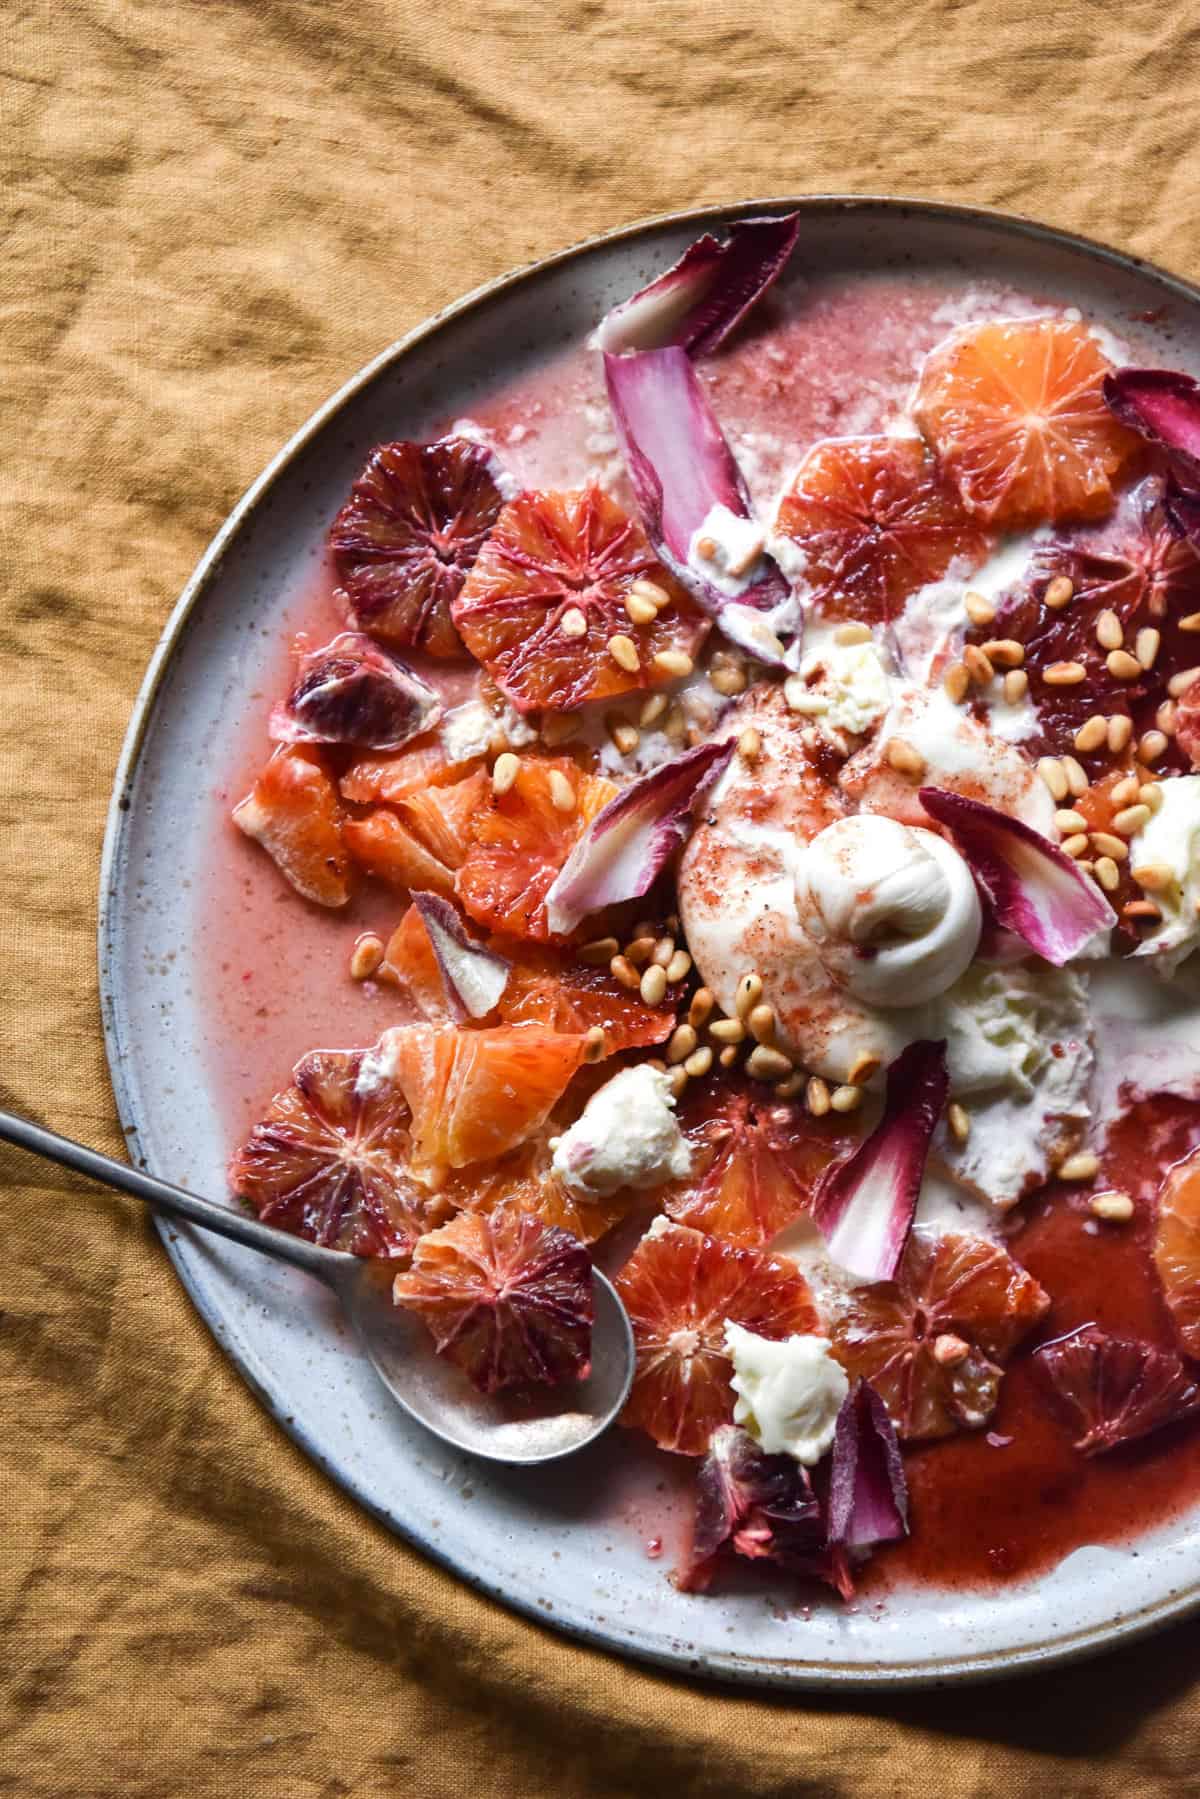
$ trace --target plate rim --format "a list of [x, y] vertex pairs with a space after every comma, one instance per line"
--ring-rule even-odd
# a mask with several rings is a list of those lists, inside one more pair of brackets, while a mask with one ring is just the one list
[[[131, 793], [161, 687], [202, 599], [219, 575], [225, 554], [278, 479], [326, 426], [374, 379], [448, 324], [524, 283], [605, 247], [628, 242], [668, 227], [702, 227], [737, 217], [792, 210], [810, 215], [882, 212], [977, 226], [1067, 250], [1139, 275], [1200, 309], [1200, 287], [1149, 259], [1024, 215], [982, 206], [899, 195], [819, 193], [716, 202], [649, 215], [590, 236], [485, 281], [431, 314], [363, 364], [301, 423], [236, 501], [200, 557], [165, 621], [135, 696], [113, 779], [99, 866], [97, 941], [101, 1029], [118, 1123], [130, 1160], [148, 1169], [128, 1083], [110, 972], [119, 933], [116, 875], [122, 860]], [[1200, 1609], [1200, 1576], [1190, 1586], [1101, 1624], [1020, 1648], [932, 1658], [909, 1666], [776, 1658], [769, 1667], [734, 1650], [702, 1661], [664, 1649], [617, 1642], [600, 1628], [548, 1614], [472, 1570], [369, 1495], [352, 1475], [336, 1469], [318, 1443], [277, 1405], [248, 1358], [225, 1339], [222, 1316], [195, 1283], [181, 1253], [179, 1228], [156, 1216], [154, 1223], [181, 1284], [219, 1349], [269, 1415], [309, 1460], [377, 1522], [475, 1591], [539, 1626], [603, 1652], [705, 1681], [790, 1690], [884, 1691], [968, 1684], [1069, 1664], [1136, 1641]]]

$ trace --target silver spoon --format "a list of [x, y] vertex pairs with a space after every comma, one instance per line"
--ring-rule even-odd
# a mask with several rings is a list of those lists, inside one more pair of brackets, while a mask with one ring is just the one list
[[315, 1276], [333, 1290], [379, 1378], [405, 1412], [451, 1446], [500, 1463], [527, 1466], [553, 1461], [583, 1448], [606, 1429], [624, 1405], [634, 1373], [634, 1344], [628, 1316], [610, 1281], [593, 1268], [595, 1309], [591, 1374], [565, 1391], [555, 1388], [520, 1406], [478, 1393], [458, 1369], [433, 1352], [432, 1341], [420, 1318], [393, 1305], [390, 1295], [394, 1272], [386, 1264], [327, 1249], [275, 1229], [229, 1207], [197, 1196], [1, 1110], [0, 1139], [144, 1202], [156, 1211], [202, 1227]]

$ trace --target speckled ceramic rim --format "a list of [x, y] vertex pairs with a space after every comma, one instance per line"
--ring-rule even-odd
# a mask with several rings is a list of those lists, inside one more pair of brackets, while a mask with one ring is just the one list
[[[1090, 239], [989, 209], [883, 196], [808, 195], [716, 203], [641, 220], [587, 240], [484, 284], [443, 309], [371, 360], [307, 420], [250, 487], [222, 525], [180, 595], [153, 654], [134, 705], [115, 778], [101, 860], [98, 928], [102, 1025], [118, 1115], [133, 1161], [147, 1166], [122, 1061], [113, 992], [109, 982], [113, 946], [121, 928], [114, 878], [122, 863], [129, 797], [161, 684], [196, 610], [220, 571], [224, 556], [283, 471], [364, 387], [451, 321], [598, 248], [631, 241], [665, 227], [706, 226], [737, 216], [792, 209], [811, 216], [883, 214], [974, 225], [1066, 250], [1135, 274], [1200, 309], [1200, 289], [1148, 262]], [[759, 1659], [731, 1654], [715, 1667], [700, 1666], [683, 1654], [655, 1653], [590, 1627], [546, 1618], [546, 1613], [486, 1581], [374, 1501], [338, 1470], [305, 1430], [290, 1423], [266, 1393], [245, 1360], [232, 1357], [250, 1387], [301, 1449], [380, 1521], [477, 1590], [535, 1621], [606, 1651], [655, 1662], [677, 1673], [769, 1687], [838, 1689], [924, 1687], [972, 1681], [1060, 1665], [1134, 1640], [1200, 1607], [1200, 1581], [1163, 1600], [1096, 1626], [1004, 1652], [931, 1658], [905, 1666], [778, 1658], [767, 1669]], [[198, 1294], [168, 1231], [159, 1225], [168, 1252], [203, 1319], [221, 1342], [219, 1311]]]

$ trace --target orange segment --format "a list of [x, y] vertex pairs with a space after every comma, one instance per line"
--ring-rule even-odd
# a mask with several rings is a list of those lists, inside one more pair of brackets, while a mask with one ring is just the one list
[[1169, 1172], [1161, 1187], [1153, 1253], [1164, 1296], [1179, 1342], [1187, 1355], [1200, 1358], [1200, 1150], [1195, 1150]]
[[479, 769], [454, 783], [435, 785], [408, 794], [397, 802], [397, 809], [403, 821], [432, 854], [448, 868], [456, 870], [462, 866], [471, 843], [474, 822], [491, 793], [491, 784], [486, 771]]
[[310, 746], [292, 745], [278, 748], [258, 777], [249, 795], [234, 808], [232, 816], [239, 829], [266, 850], [291, 884], [304, 898], [333, 909], [346, 904], [350, 896], [351, 867], [343, 834], [343, 816], [335, 783], [320, 750]]
[[547, 1141], [549, 1126], [511, 1154], [488, 1166], [474, 1165], [465, 1173], [452, 1175], [439, 1191], [438, 1198], [463, 1210], [490, 1212], [506, 1201], [540, 1217], [545, 1223], [565, 1229], [587, 1245], [599, 1239], [626, 1215], [639, 1196], [628, 1191], [591, 1199], [562, 1184], [551, 1171], [551, 1153]]
[[[523, 757], [513, 787], [501, 796], [491, 792], [473, 824], [473, 842], [457, 875], [455, 891], [469, 916], [503, 934], [546, 942], [551, 936], [544, 909], [545, 896], [584, 827], [618, 790], [609, 780], [583, 772], [570, 758]], [[569, 811], [561, 801], [568, 796], [572, 802]]]
[[340, 790], [343, 798], [357, 803], [370, 804], [380, 802], [392, 804], [412, 794], [434, 786], [452, 784], [475, 770], [469, 765], [448, 763], [439, 742], [407, 747], [398, 753], [365, 755], [357, 758], [341, 777]]
[[1113, 481], [1140, 451], [1139, 440], [1115, 419], [1102, 398], [1102, 380], [1112, 367], [1083, 323], [1044, 316], [1026, 320], [1000, 320], [963, 328], [933, 350], [924, 362], [913, 407], [915, 420], [959, 489], [966, 507], [986, 522], [1008, 528], [1105, 516], [1113, 504]]
[[724, 1326], [728, 1319], [761, 1336], [774, 1339], [816, 1330], [819, 1322], [805, 1282], [793, 1264], [750, 1248], [737, 1248], [695, 1230], [675, 1224], [644, 1237], [615, 1282], [628, 1311], [634, 1331], [637, 1359], [634, 1383], [621, 1422], [644, 1430], [664, 1449], [691, 1455], [704, 1455], [713, 1429], [732, 1418], [734, 1396], [729, 1383], [733, 1368], [724, 1345]]
[[583, 1039], [530, 1025], [473, 1030], [427, 1025], [397, 1026], [385, 1034], [380, 1051], [412, 1110], [413, 1167], [434, 1185], [445, 1170], [500, 1156], [539, 1130], [583, 1059]]
[[[518, 708], [562, 710], [666, 683], [673, 677], [655, 666], [654, 656], [664, 650], [696, 651], [709, 626], [678, 583], [656, 559], [640, 526], [597, 486], [570, 492], [526, 492], [504, 507], [453, 605], [453, 618], [468, 648]], [[667, 603], [654, 619], [634, 625], [624, 603], [637, 581], [651, 581]], [[636, 647], [636, 668], [625, 668], [608, 649], [614, 634], [628, 638]]]
[[368, 874], [401, 891], [431, 890], [448, 898], [454, 891], [454, 872], [420, 843], [393, 810], [378, 806], [363, 818], [346, 821], [344, 828], [345, 845], [354, 860]]
[[606, 1056], [624, 1049], [661, 1043], [672, 1033], [676, 1019], [674, 996], [670, 988], [661, 1005], [648, 1006], [637, 992], [621, 987], [606, 967], [590, 967], [577, 962], [564, 962], [552, 952], [527, 946], [515, 951], [510, 943], [496, 946], [513, 961], [509, 982], [499, 1005], [500, 1016], [508, 1023], [536, 1022], [558, 1031], [585, 1033], [596, 1025], [604, 1030]]
[[828, 614], [879, 624], [897, 616], [909, 595], [927, 583], [940, 579], [956, 559], [973, 568], [985, 559], [990, 538], [965, 511], [955, 489], [943, 477], [922, 444], [911, 439], [869, 436], [826, 440], [810, 449], [779, 505], [776, 529], [805, 551], [807, 579], [821, 608]]
[[422, 1017], [433, 1023], [451, 1023], [456, 1019], [447, 997], [444, 979], [425, 924], [416, 906], [410, 904], [388, 942], [384, 959], [384, 971], [395, 976], [408, 992]]

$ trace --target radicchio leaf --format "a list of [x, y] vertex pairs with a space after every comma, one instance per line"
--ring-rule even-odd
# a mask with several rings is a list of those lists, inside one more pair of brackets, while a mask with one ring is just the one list
[[642, 351], [676, 344], [695, 356], [715, 351], [782, 271], [793, 251], [799, 228], [799, 213], [781, 216], [733, 221], [725, 243], [708, 233], [693, 243], [674, 266], [607, 314], [592, 337], [593, 345], [607, 352]]
[[1168, 471], [1162, 503], [1164, 517], [1168, 527], [1177, 538], [1188, 540], [1194, 549], [1200, 550], [1200, 493], [1181, 484], [1172, 471]]
[[605, 354], [605, 378], [618, 437], [646, 532], [657, 555], [720, 626], [725, 635], [764, 662], [782, 664], [784, 647], [778, 632], [793, 629], [798, 616], [786, 578], [763, 551], [754, 555], [745, 571], [722, 573], [715, 559], [707, 564], [692, 551], [717, 508], [753, 526], [753, 512], [745, 481], [714, 416], [685, 349], [671, 347], [620, 356]]
[[766, 1455], [750, 1435], [735, 1425], [722, 1425], [713, 1432], [707, 1454], [698, 1469], [695, 1520], [690, 1554], [677, 1582], [686, 1590], [703, 1590], [709, 1585], [719, 1551], [727, 1545], [740, 1555], [752, 1559], [770, 1559], [801, 1572], [831, 1577], [825, 1552], [826, 1533], [820, 1507], [805, 1468], [788, 1455]]
[[1190, 492], [1200, 488], [1200, 383], [1180, 371], [1126, 367], [1104, 376], [1103, 397], [1117, 419], [1152, 445], [1165, 451], [1180, 485]]
[[1073, 1446], [1084, 1455], [1096, 1456], [1200, 1411], [1200, 1389], [1177, 1354], [1137, 1340], [1110, 1336], [1091, 1323], [1038, 1348], [1033, 1358], [1072, 1427], [1080, 1433]]
[[828, 1501], [828, 1528], [830, 1541], [851, 1550], [866, 1551], [880, 1543], [896, 1540], [907, 1534], [908, 1499], [907, 1488], [896, 1432], [884, 1402], [866, 1380], [860, 1380], [849, 1392], [838, 1414], [832, 1455]]
[[495, 1008], [507, 987], [511, 965], [501, 956], [486, 948], [468, 934], [454, 905], [444, 897], [428, 891], [413, 891], [412, 898], [430, 940], [451, 1006], [459, 1017], [481, 1019]]
[[943, 1041], [910, 1043], [888, 1069], [884, 1112], [874, 1131], [847, 1158], [827, 1169], [819, 1180], [811, 1213], [833, 1259], [864, 1282], [888, 1280], [894, 1275], [910, 1232], [932, 1134], [945, 1104], [949, 1086]]
[[437, 694], [407, 666], [360, 632], [347, 632], [301, 657], [287, 701], [273, 707], [268, 732], [274, 741], [349, 745], [384, 752], [396, 751], [431, 727], [443, 714]]
[[556, 933], [568, 933], [588, 914], [607, 906], [644, 895], [691, 831], [694, 807], [728, 765], [734, 750], [734, 741], [701, 744], [635, 780], [606, 804], [585, 829], [546, 895], [545, 904], [549, 928]]
[[1021, 937], [1033, 949], [1054, 966], [1063, 966], [1099, 932], [1111, 929], [1118, 922], [1112, 909], [1099, 890], [1063, 851], [1023, 822], [979, 801], [929, 786], [918, 791], [924, 810], [947, 830], [991, 901], [996, 921]]

